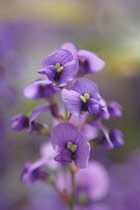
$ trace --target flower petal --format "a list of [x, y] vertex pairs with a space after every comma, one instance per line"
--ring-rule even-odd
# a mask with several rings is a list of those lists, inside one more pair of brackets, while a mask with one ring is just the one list
[[74, 162], [75, 162], [76, 167], [83, 169], [86, 168], [86, 167], [88, 163], [90, 151], [90, 147], [89, 144], [82, 134], [79, 132], [74, 142], [77, 146], [77, 148], [78, 148], [76, 152], [75, 151], [76, 158]]
[[106, 149], [112, 149], [114, 146], [112, 142], [111, 141], [109, 134], [107, 130], [101, 123], [97, 122], [94, 122], [90, 124], [94, 125], [93, 126], [97, 128], [103, 132], [103, 135], [101, 139], [99, 139], [99, 144], [100, 144]]
[[54, 148], [59, 152], [61, 152], [65, 147], [68, 142], [68, 141], [72, 141], [72, 143], [77, 136], [78, 132], [75, 127], [71, 124], [66, 122], [64, 122], [59, 124], [52, 130], [51, 137], [51, 141]]
[[41, 64], [43, 68], [44, 68], [50, 65], [54, 65], [54, 66], [58, 63], [62, 64], [60, 65], [64, 65], [64, 64], [73, 60], [73, 56], [72, 53], [67, 50], [63, 49], [59, 49], [55, 51], [50, 54], [43, 60]]
[[108, 109], [111, 117], [116, 118], [117, 117], [121, 117], [122, 115], [122, 108], [120, 104], [114, 101], [112, 101], [108, 103]]
[[89, 199], [96, 201], [103, 199], [108, 192], [110, 183], [109, 176], [106, 169], [104, 168], [102, 164], [96, 161], [90, 161], [86, 169], [84, 170], [78, 170], [75, 175], [75, 181], [76, 189], [79, 189], [79, 193], [80, 193], [80, 189], [85, 189], [85, 193], [86, 193]]
[[68, 83], [76, 77], [79, 67], [79, 64], [77, 58], [73, 59], [71, 62], [67, 62], [67, 63], [63, 65], [64, 69], [61, 73], [59, 82], [58, 87], [66, 86]]
[[71, 52], [74, 58], [77, 56], [77, 50], [74, 44], [69, 42], [65, 43], [61, 46], [61, 49], [65, 49]]
[[[74, 161], [76, 166], [80, 168], [85, 168], [88, 162], [89, 156], [90, 147], [89, 144], [82, 134], [79, 132], [77, 130], [73, 125], [67, 122], [66, 122], [58, 124], [52, 131], [51, 138], [51, 139], [53, 146], [58, 152], [61, 152], [66, 146], [69, 141], [73, 142], [72, 143], [77, 145], [77, 149], [75, 153], [76, 158], [75, 159]], [[61, 156], [57, 157], [60, 161]]]
[[114, 130], [111, 130], [109, 134], [110, 136], [111, 141], [115, 147], [120, 147], [124, 145], [123, 134], [121, 131], [117, 129], [112, 129]]
[[77, 55], [79, 58], [80, 61], [80, 58], [85, 58], [87, 62], [86, 70], [85, 68], [83, 73], [86, 74], [92, 74], [102, 70], [105, 65], [105, 62], [96, 55], [96, 54], [89, 51], [83, 50], [79, 50], [77, 54]]
[[81, 94], [75, 91], [68, 88], [63, 88], [63, 89], [61, 94], [63, 102], [66, 107], [69, 111], [69, 112], [78, 116], [80, 116], [81, 109], [82, 105], [82, 100], [81, 102], [80, 96]]
[[53, 81], [54, 78], [57, 70], [55, 66], [51, 65], [47, 66], [47, 67], [42, 69], [37, 72], [44, 75], [48, 75], [47, 76], [50, 81]]
[[92, 115], [98, 112], [100, 110], [98, 109], [104, 108], [104, 105], [101, 104], [96, 100], [92, 98], [90, 98], [87, 102], [88, 111], [90, 115]]
[[66, 162], [71, 163], [72, 161], [71, 155], [71, 151], [67, 149], [63, 149], [57, 156], [55, 156], [54, 160], [60, 162]]
[[72, 82], [71, 89], [76, 91], [79, 92], [82, 96], [84, 93], [88, 93], [90, 96], [91, 97], [92, 97], [97, 100], [101, 100], [99, 99], [101, 98], [98, 91], [98, 86], [95, 84], [97, 83], [95, 83], [90, 80], [85, 78], [80, 77], [76, 79]]
[[54, 149], [52, 146], [53, 145], [49, 142], [50, 143], [46, 143], [42, 145], [41, 144], [40, 152], [42, 159], [44, 159], [47, 166], [48, 167], [51, 169], [55, 170], [59, 168], [60, 166], [60, 164], [54, 160], [54, 157], [58, 154]]
[[33, 110], [33, 111], [30, 117], [29, 118], [29, 126], [28, 133], [30, 133], [34, 132], [34, 129], [32, 124], [35, 119], [39, 116], [41, 112], [50, 110], [50, 106], [48, 104], [44, 104], [40, 106], [39, 106]]
[[45, 79], [41, 78], [37, 80], [28, 86], [23, 90], [23, 95], [28, 98], [34, 99], [47, 98], [51, 97], [51, 96], [59, 91], [59, 89], [58, 88], [54, 86], [54, 84], [47, 79]]
[[19, 114], [15, 116], [11, 119], [12, 124], [11, 127], [13, 130], [20, 131], [26, 128], [28, 128], [28, 126], [29, 122], [28, 117], [24, 116], [26, 115]]

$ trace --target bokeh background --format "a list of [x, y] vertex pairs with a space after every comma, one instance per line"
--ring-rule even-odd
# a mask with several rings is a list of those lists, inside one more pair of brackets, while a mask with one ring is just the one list
[[[39, 77], [37, 72], [40, 68], [40, 64], [43, 58], [66, 42], [72, 42], [76, 45], [78, 49], [84, 49], [92, 51], [98, 54], [106, 63], [105, 68], [100, 72], [86, 77], [91, 79], [98, 84], [101, 95], [109, 101], [112, 100], [118, 101], [123, 107], [123, 117], [105, 122], [111, 128], [118, 128], [123, 131], [124, 135], [125, 145], [121, 148], [110, 151], [99, 150], [95, 151], [94, 157], [104, 165], [108, 171], [111, 182], [110, 191], [101, 203], [105, 204], [109, 210], [127, 210], [131, 209], [140, 210], [140, 204], [139, 198], [140, 190], [139, 182], [140, 172], [140, 92], [140, 29], [139, 25], [140, 13], [140, 0], [119, 0], [115, 1], [109, 0], [33, 0], [0, 0], [0, 210], [17, 210], [30, 209], [35, 199], [30, 199], [37, 190], [33, 187], [28, 187], [20, 181], [20, 176], [24, 162], [28, 160], [35, 161], [39, 156], [39, 147], [47, 138], [34, 135], [28, 135], [25, 131], [19, 132], [15, 132], [10, 129], [10, 121], [11, 117], [19, 113], [27, 114], [31, 109], [42, 102], [24, 99], [21, 90]], [[51, 210], [44, 207], [38, 207], [37, 210]]]

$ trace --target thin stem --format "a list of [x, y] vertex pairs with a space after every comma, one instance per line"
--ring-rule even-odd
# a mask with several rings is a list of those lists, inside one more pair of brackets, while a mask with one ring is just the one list
[[75, 198], [75, 187], [74, 176], [74, 172], [72, 168], [70, 169], [71, 175], [71, 192], [70, 201], [69, 208], [70, 210], [74, 210]]
[[65, 113], [64, 122], [67, 122], [68, 120], [68, 111], [66, 107], [65, 108]]

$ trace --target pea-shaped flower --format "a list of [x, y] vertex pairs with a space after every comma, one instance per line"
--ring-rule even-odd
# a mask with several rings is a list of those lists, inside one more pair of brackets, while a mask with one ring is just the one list
[[59, 124], [52, 130], [51, 137], [52, 144], [54, 148], [55, 149], [56, 149], [59, 154], [54, 158], [56, 161], [61, 162], [66, 162], [70, 163], [73, 161], [78, 168], [84, 168], [86, 167], [88, 162], [90, 149], [89, 144], [82, 134], [79, 132], [77, 130], [73, 125], [67, 122], [64, 122]]
[[75, 79], [72, 84], [71, 87], [72, 88], [63, 88], [62, 93], [62, 99], [64, 103], [64, 104], [69, 111], [69, 112], [78, 116], [80, 115], [82, 111], [88, 111], [90, 115], [91, 115], [95, 114], [98, 110], [105, 107], [105, 105], [100, 102], [101, 97], [100, 96], [99, 94], [97, 85], [95, 83], [88, 79], [79, 77], [80, 78]]
[[48, 100], [52, 98], [54, 94], [56, 94], [59, 90], [59, 88], [55, 87], [53, 83], [47, 79], [39, 78], [41, 79], [39, 79], [35, 81], [31, 84], [25, 88], [24, 87], [23, 94], [24, 96], [31, 99], [37, 99], [35, 100], [43, 98], [49, 99]]
[[75, 78], [78, 71], [79, 67], [78, 59], [73, 57], [72, 53], [70, 51], [63, 49], [59, 49], [55, 51], [47, 56], [42, 62], [42, 69], [38, 71], [38, 73], [47, 75], [48, 79], [58, 85], [58, 87], [62, 87], [67, 85], [69, 82]]
[[105, 65], [105, 62], [101, 59], [94, 53], [89, 51], [83, 50], [77, 50], [74, 44], [67, 42], [69, 43], [64, 43], [61, 47], [61, 49], [65, 49], [70, 51], [73, 55], [73, 56], [78, 58], [79, 64], [79, 70], [78, 75], [82, 75], [81, 76], [85, 74], [93, 74], [97, 72], [102, 70]]

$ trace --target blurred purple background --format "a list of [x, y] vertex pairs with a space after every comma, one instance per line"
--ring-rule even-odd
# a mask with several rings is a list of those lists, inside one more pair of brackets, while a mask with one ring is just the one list
[[[43, 187], [36, 185], [28, 187], [23, 183], [19, 179], [24, 162], [28, 160], [34, 161], [38, 158], [40, 144], [45, 142], [46, 138], [34, 135], [28, 135], [25, 130], [19, 133], [15, 132], [10, 129], [10, 118], [19, 113], [27, 114], [30, 110], [38, 104], [41, 104], [42, 100], [38, 101], [28, 100], [23, 97], [21, 90], [33, 81], [40, 77], [37, 71], [43, 58], [66, 42], [73, 42], [80, 49], [84, 49], [92, 51], [98, 54], [106, 63], [105, 68], [101, 72], [86, 77], [92, 80], [98, 84], [101, 95], [109, 101], [112, 100], [118, 101], [123, 107], [123, 117], [111, 120], [105, 124], [112, 128], [118, 128], [123, 131], [124, 135], [125, 145], [121, 148], [110, 151], [105, 151], [99, 148], [94, 152], [93, 157], [104, 165], [108, 171], [111, 182], [110, 190], [108, 194], [100, 203], [107, 206], [106, 209], [115, 210], [140, 210], [140, 202], [138, 197], [140, 193], [139, 179], [140, 175], [140, 130], [140, 96], [139, 92], [140, 88], [140, 40], [139, 15], [140, 1], [120, 0], [116, 1], [106, 0], [102, 1], [90, 0], [42, 0], [30, 1], [6, 0], [0, 2], [0, 63], [0, 142], [0, 210], [18, 210], [41, 209], [39, 206], [41, 201], [37, 201], [35, 194], [43, 193], [44, 189]], [[51, 210], [53, 207], [48, 208], [42, 207], [42, 210]], [[36, 199], [36, 208], [34, 207]]]

